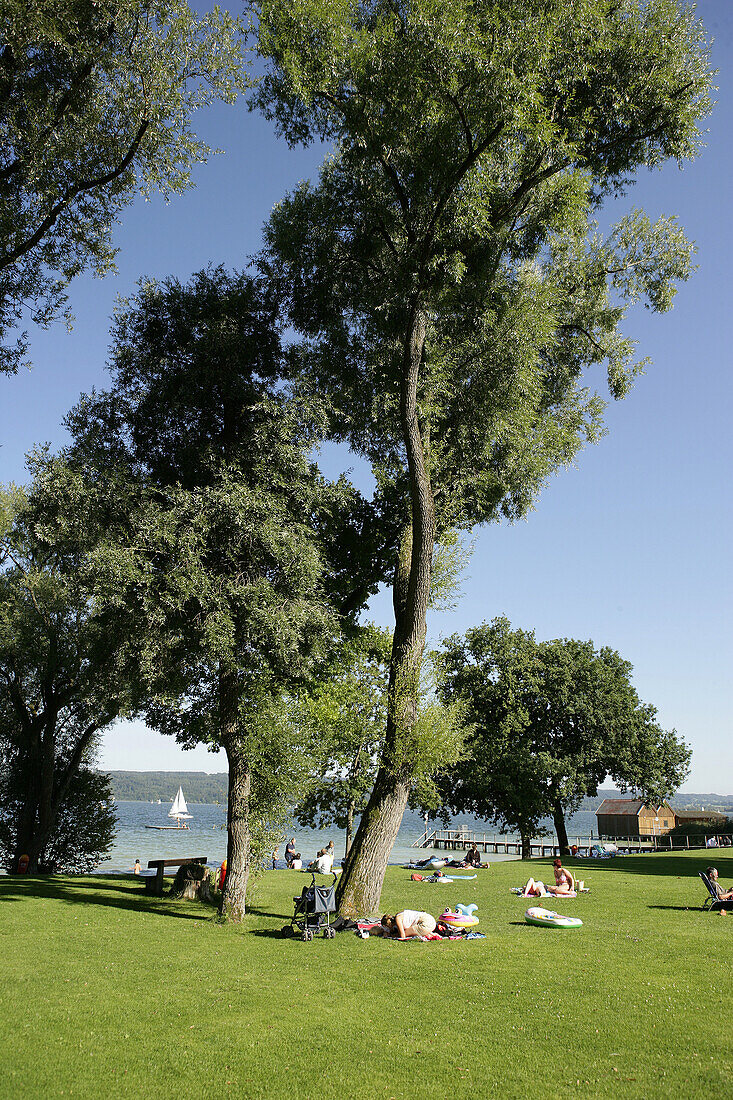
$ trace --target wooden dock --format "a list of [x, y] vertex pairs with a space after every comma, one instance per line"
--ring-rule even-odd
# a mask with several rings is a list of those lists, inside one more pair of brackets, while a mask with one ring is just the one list
[[[503, 854], [521, 856], [522, 850], [521, 839], [512, 837], [483, 834], [464, 828], [427, 831], [413, 843], [411, 847], [450, 851], [459, 851], [474, 846], [483, 854]], [[655, 836], [643, 839], [624, 837], [595, 837], [591, 834], [582, 836], [568, 836], [569, 847], [576, 847], [578, 855], [587, 857], [595, 845], [614, 842], [620, 850], [637, 853], [705, 848], [698, 837], [676, 837], [674, 845], [671, 836]], [[561, 853], [557, 842], [548, 838], [537, 838], [530, 842], [530, 857], [559, 857]]]

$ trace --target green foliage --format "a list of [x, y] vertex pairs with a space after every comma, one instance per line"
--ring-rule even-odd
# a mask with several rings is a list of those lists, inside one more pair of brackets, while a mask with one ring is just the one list
[[199, 17], [184, 0], [2, 0], [3, 47], [0, 56], [0, 335], [0, 370], [14, 372], [23, 360], [28, 340], [22, 332], [14, 344], [7, 339], [28, 313], [34, 322], [46, 326], [65, 308], [67, 282], [88, 266], [99, 276], [115, 269], [111, 231], [119, 212], [137, 196], [159, 192], [166, 198], [191, 186], [190, 170], [212, 152], [191, 131], [192, 114], [219, 99], [231, 103], [249, 82], [244, 71], [240, 23], [218, 9]]
[[15, 488], [0, 493], [5, 521], [0, 544], [0, 744], [6, 775], [0, 796], [3, 860], [12, 862], [22, 850], [31, 857], [31, 864], [70, 868], [76, 860], [85, 866], [94, 855], [106, 851], [114, 819], [105, 808], [110, 792], [107, 779], [89, 770], [98, 733], [134, 707], [135, 688], [127, 676], [128, 645], [120, 620], [99, 604], [93, 550], [100, 533], [100, 518], [78, 486], [56, 478], [53, 463], [41, 452], [31, 463], [34, 480], [26, 492]]
[[112, 353], [113, 391], [84, 399], [68, 418], [76, 442], [68, 457], [70, 465], [90, 480], [101, 463], [108, 467], [119, 502], [109, 540], [96, 551], [99, 566], [107, 578], [109, 603], [139, 616], [134, 628], [141, 639], [140, 663], [148, 695], [146, 715], [151, 725], [188, 743], [221, 743], [220, 675], [232, 670], [237, 723], [259, 707], [277, 684], [296, 683], [314, 667], [322, 639], [333, 630], [322, 586], [323, 566], [309, 522], [329, 490], [303, 452], [315, 424], [309, 410], [291, 400], [279, 384], [282, 362], [272, 299], [253, 280], [218, 269], [197, 273], [188, 284], [142, 282], [138, 297], [122, 305], [116, 319]]
[[368, 623], [346, 641], [339, 652], [338, 659], [327, 668], [317, 683], [299, 698], [297, 720], [308, 733], [314, 752], [318, 754], [313, 785], [296, 809], [295, 818], [302, 824], [321, 829], [332, 824], [346, 830], [366, 804], [374, 782], [378, 757], [386, 727], [390, 639], [388, 633]]
[[342, 483], [330, 486], [307, 456], [320, 425], [318, 402], [296, 400], [284, 384], [286, 369], [276, 321], [276, 299], [260, 281], [219, 268], [197, 273], [188, 284], [142, 282], [137, 297], [122, 304], [116, 318], [112, 354], [113, 390], [84, 399], [68, 418], [76, 442], [66, 455], [70, 469], [87, 481], [90, 493], [103, 493], [110, 510], [109, 538], [95, 551], [109, 606], [129, 618], [148, 725], [189, 745], [201, 743], [225, 748], [229, 765], [229, 865], [223, 904], [236, 918], [242, 913], [248, 872], [272, 846], [302, 791], [311, 746], [289, 715], [291, 695], [319, 674], [338, 636], [331, 596], [343, 596], [344, 572], [337, 553], [334, 569], [321, 551], [319, 533], [336, 517], [348, 516], [359, 495]]
[[410, 683], [401, 687], [402, 681], [398, 679], [394, 692], [394, 712], [397, 717], [397, 737], [386, 759], [387, 766], [397, 774], [408, 777], [411, 787], [411, 805], [433, 810], [439, 807], [443, 800], [435, 781], [436, 777], [454, 765], [462, 755], [466, 738], [471, 731], [467, 723], [467, 709], [460, 699], [448, 700], [439, 698], [436, 691], [435, 668], [435, 654], [431, 655], [421, 668], [419, 688], [416, 694]]
[[597, 651], [592, 643], [568, 639], [537, 643], [532, 632], [512, 630], [507, 619], [501, 618], [467, 631], [465, 638], [451, 637], [444, 644], [440, 662], [440, 693], [444, 701], [463, 700], [475, 730], [467, 745], [466, 757], [441, 780], [445, 800], [452, 808], [493, 819], [528, 836], [537, 833], [540, 818], [551, 816], [559, 805], [566, 813], [576, 809], [584, 796], [596, 794], [599, 785], [609, 774], [625, 789], [630, 787], [655, 803], [669, 797], [686, 778], [691, 752], [673, 731], [661, 730], [653, 707], [642, 703], [631, 683], [632, 665], [606, 646]]
[[262, 265], [289, 299], [291, 321], [306, 338], [301, 367], [333, 404], [332, 432], [372, 460], [382, 481], [394, 479], [404, 496], [406, 473], [399, 395], [410, 316], [425, 315], [426, 337], [417, 386], [418, 412], [440, 530], [525, 514], [550, 474], [600, 435], [603, 401], [580, 383], [585, 368], [605, 362], [611, 395], [623, 397], [643, 363], [619, 331], [627, 305], [641, 298], [655, 311], [670, 308], [676, 283], [689, 277], [691, 248], [673, 218], [651, 219], [635, 210], [601, 239], [592, 216], [602, 199], [623, 190], [638, 168], [696, 156], [702, 139], [699, 123], [710, 108], [706, 42], [693, 13], [667, 0], [609, 5], [603, 0], [574, 5], [523, 0], [436, 5], [430, 0], [415, 0], [397, 7], [384, 3], [327, 5], [318, 0], [256, 2], [260, 52], [268, 67], [252, 98], [291, 142], [327, 139], [336, 144], [315, 185], [305, 182], [276, 207], [267, 227]]

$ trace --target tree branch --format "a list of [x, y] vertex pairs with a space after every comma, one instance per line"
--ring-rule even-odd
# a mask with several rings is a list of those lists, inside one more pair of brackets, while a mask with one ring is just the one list
[[21, 256], [35, 247], [54, 224], [64, 209], [80, 194], [106, 185], [122, 175], [132, 162], [150, 124], [148, 119], [139, 124], [138, 130], [127, 152], [117, 167], [104, 175], [91, 179], [81, 181], [72, 188], [68, 189], [64, 196], [59, 200], [30, 238], [0, 259], [0, 270], [10, 266]]

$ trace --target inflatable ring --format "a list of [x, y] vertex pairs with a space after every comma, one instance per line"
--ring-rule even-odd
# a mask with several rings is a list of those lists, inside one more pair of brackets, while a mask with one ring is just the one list
[[457, 928], [469, 928], [479, 924], [479, 919], [473, 914], [478, 907], [476, 903], [466, 906], [458, 904], [453, 911], [448, 907], [441, 915], [439, 920], [446, 925]]
[[541, 907], [530, 907], [525, 913], [525, 920], [527, 923], [543, 927], [566, 928], [577, 928], [582, 926], [583, 922], [579, 918], [563, 916], [556, 912], [547, 910]]

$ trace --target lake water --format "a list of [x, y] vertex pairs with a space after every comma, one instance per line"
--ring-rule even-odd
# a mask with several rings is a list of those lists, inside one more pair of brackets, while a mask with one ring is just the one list
[[[226, 810], [222, 805], [189, 804], [191, 816], [188, 829], [159, 831], [145, 825], [168, 825], [169, 803], [116, 802], [118, 822], [114, 845], [108, 857], [98, 867], [99, 871], [131, 869], [137, 857], [145, 868], [149, 859], [189, 856], [206, 856], [211, 863], [220, 863], [226, 854]], [[417, 849], [411, 844], [425, 833], [424, 819], [420, 814], [407, 810], [397, 840], [391, 854], [390, 863], [399, 864], [437, 854], [433, 849]], [[315, 830], [295, 826], [290, 834], [295, 836], [297, 850], [301, 852], [304, 863], [309, 862], [330, 840], [334, 841], [338, 860], [344, 853], [344, 833], [337, 829]], [[582, 811], [567, 818], [567, 829], [571, 842], [574, 836], [588, 836], [596, 827], [596, 817], [592, 811]], [[465, 827], [487, 837], [500, 836], [497, 828], [469, 815], [462, 815], [452, 818], [451, 828]], [[488, 858], [493, 862], [517, 857], [490, 854]], [[546, 824], [553, 839], [555, 831], [549, 819]], [[284, 841], [279, 854], [284, 856]], [[430, 828], [439, 827], [431, 823]]]

